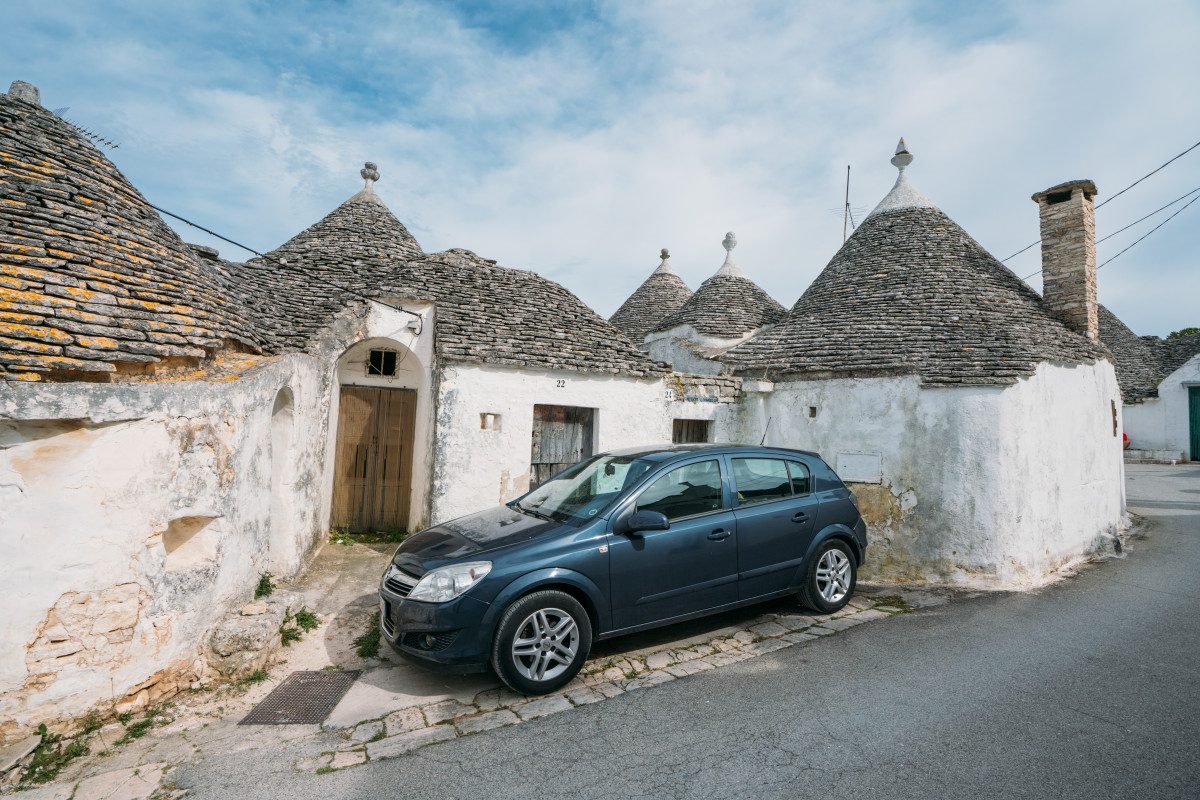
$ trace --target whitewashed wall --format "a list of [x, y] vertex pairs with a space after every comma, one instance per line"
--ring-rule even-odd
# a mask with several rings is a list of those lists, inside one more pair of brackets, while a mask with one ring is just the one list
[[1200, 385], [1200, 356], [1196, 356], [1166, 378], [1158, 387], [1159, 396], [1136, 404], [1127, 405], [1124, 410], [1125, 431], [1130, 437], [1131, 447], [1139, 450], [1168, 451], [1175, 454], [1182, 460], [1200, 458], [1200, 454], [1190, 454], [1189, 397], [1188, 386]]
[[1120, 438], [1112, 435], [1111, 400], [1120, 398], [1110, 364], [1069, 367], [1041, 365], [1033, 376], [1009, 387], [922, 388], [916, 377], [780, 382], [768, 393], [752, 394], [744, 406], [743, 435], [767, 428], [767, 443], [818, 451], [853, 486], [871, 526], [870, 573], [891, 578], [993, 588], [1018, 588], [1042, 583], [1052, 571], [1105, 544], [1122, 523], [1123, 480]]
[[[372, 303], [361, 334], [362, 339], [342, 353], [337, 363], [337, 381], [339, 386], [366, 386], [411, 389], [417, 392], [417, 401], [413, 449], [413, 480], [408, 529], [415, 530], [428, 525], [429, 489], [432, 470], [433, 430], [434, 413], [432, 385], [434, 325], [434, 308], [429, 303], [397, 302], [397, 305], [412, 313], [403, 313], [392, 307]], [[340, 393], [333, 391], [329, 408], [329, 427], [336, 434], [329, 436], [325, 464], [330, 479], [325, 481], [322, 499], [322, 518], [328, 523], [331, 508], [337, 429]], [[399, 352], [397, 374], [393, 377], [367, 375], [365, 366], [370, 349], [391, 348]], [[420, 317], [419, 334], [411, 328], [413, 313]]]
[[40, 722], [77, 717], [98, 705], [136, 708], [159, 700], [195, 679], [202, 669], [196, 657], [207, 630], [228, 612], [250, 599], [261, 571], [285, 578], [299, 571], [328, 527], [338, 382], [367, 382], [354, 371], [353, 358], [376, 342], [412, 348], [399, 381], [418, 389], [416, 508], [426, 505], [433, 417], [429, 371], [432, 358], [431, 308], [414, 305], [424, 322], [419, 337], [406, 327], [410, 316], [373, 303], [368, 314], [352, 308], [325, 330], [309, 354], [268, 358], [233, 355], [205, 377], [118, 384], [0, 384], [0, 544], [5, 550], [5, 582], [22, 590], [8, 593], [0, 618], [0, 740]]
[[[0, 729], [80, 715], [99, 703], [123, 699], [132, 708], [156, 701], [195, 677], [197, 646], [208, 627], [231, 607], [250, 598], [260, 571], [290, 572], [298, 568], [322, 529], [319, 508], [328, 370], [309, 357], [293, 356], [260, 363], [235, 380], [177, 381], [119, 385], [77, 384], [4, 386], [0, 398], [0, 543], [5, 551], [5, 583], [21, 590], [8, 592], [0, 616]], [[286, 454], [272, 453], [272, 419], [281, 390], [291, 407]], [[271, 508], [286, 509], [286, 518], [271, 520]]]
[[[546, 404], [595, 408], [595, 452], [671, 442], [673, 418], [714, 419], [714, 439], [727, 442], [735, 413], [730, 404], [676, 400], [678, 393], [672, 379], [639, 380], [620, 377], [589, 376], [571, 372], [534, 373], [484, 367], [454, 366], [442, 369], [438, 383], [438, 404], [431, 512], [432, 521], [440, 522], [506, 502], [528, 490], [534, 404]], [[492, 431], [481, 428], [481, 414], [496, 414], [498, 428]]]

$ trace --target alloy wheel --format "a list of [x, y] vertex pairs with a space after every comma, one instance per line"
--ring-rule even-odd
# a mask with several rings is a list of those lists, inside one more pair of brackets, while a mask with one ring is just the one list
[[817, 588], [821, 596], [826, 602], [833, 603], [840, 602], [850, 590], [852, 564], [849, 559], [840, 549], [832, 548], [823, 555], [818, 563], [816, 574]]
[[579, 631], [575, 619], [568, 613], [558, 608], [547, 608], [538, 610], [526, 617], [517, 629], [511, 648], [513, 663], [520, 674], [533, 681], [546, 681], [556, 678], [569, 668], [576, 656], [580, 643]]

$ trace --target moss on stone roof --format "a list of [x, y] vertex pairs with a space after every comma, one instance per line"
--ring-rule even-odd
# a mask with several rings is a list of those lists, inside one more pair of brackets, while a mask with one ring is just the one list
[[243, 307], [228, 294], [226, 276], [200, 261], [101, 152], [68, 123], [33, 102], [0, 94], [0, 379], [105, 379], [122, 368], [176, 358], [201, 359], [229, 344], [254, 351], [261, 344]]

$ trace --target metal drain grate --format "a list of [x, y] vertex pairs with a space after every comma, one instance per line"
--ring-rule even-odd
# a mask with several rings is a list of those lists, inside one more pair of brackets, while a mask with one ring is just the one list
[[239, 724], [243, 725], [260, 724], [276, 725], [287, 724], [317, 724], [323, 722], [360, 675], [361, 670], [324, 670], [320, 671], [300, 671], [291, 674], [245, 717]]

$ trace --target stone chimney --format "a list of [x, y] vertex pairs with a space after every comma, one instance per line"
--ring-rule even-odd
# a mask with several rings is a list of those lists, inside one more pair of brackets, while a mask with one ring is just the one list
[[1071, 329], [1096, 340], [1099, 334], [1096, 271], [1094, 200], [1097, 190], [1092, 180], [1077, 180], [1060, 184], [1033, 195], [1032, 199], [1039, 204], [1044, 307]]

